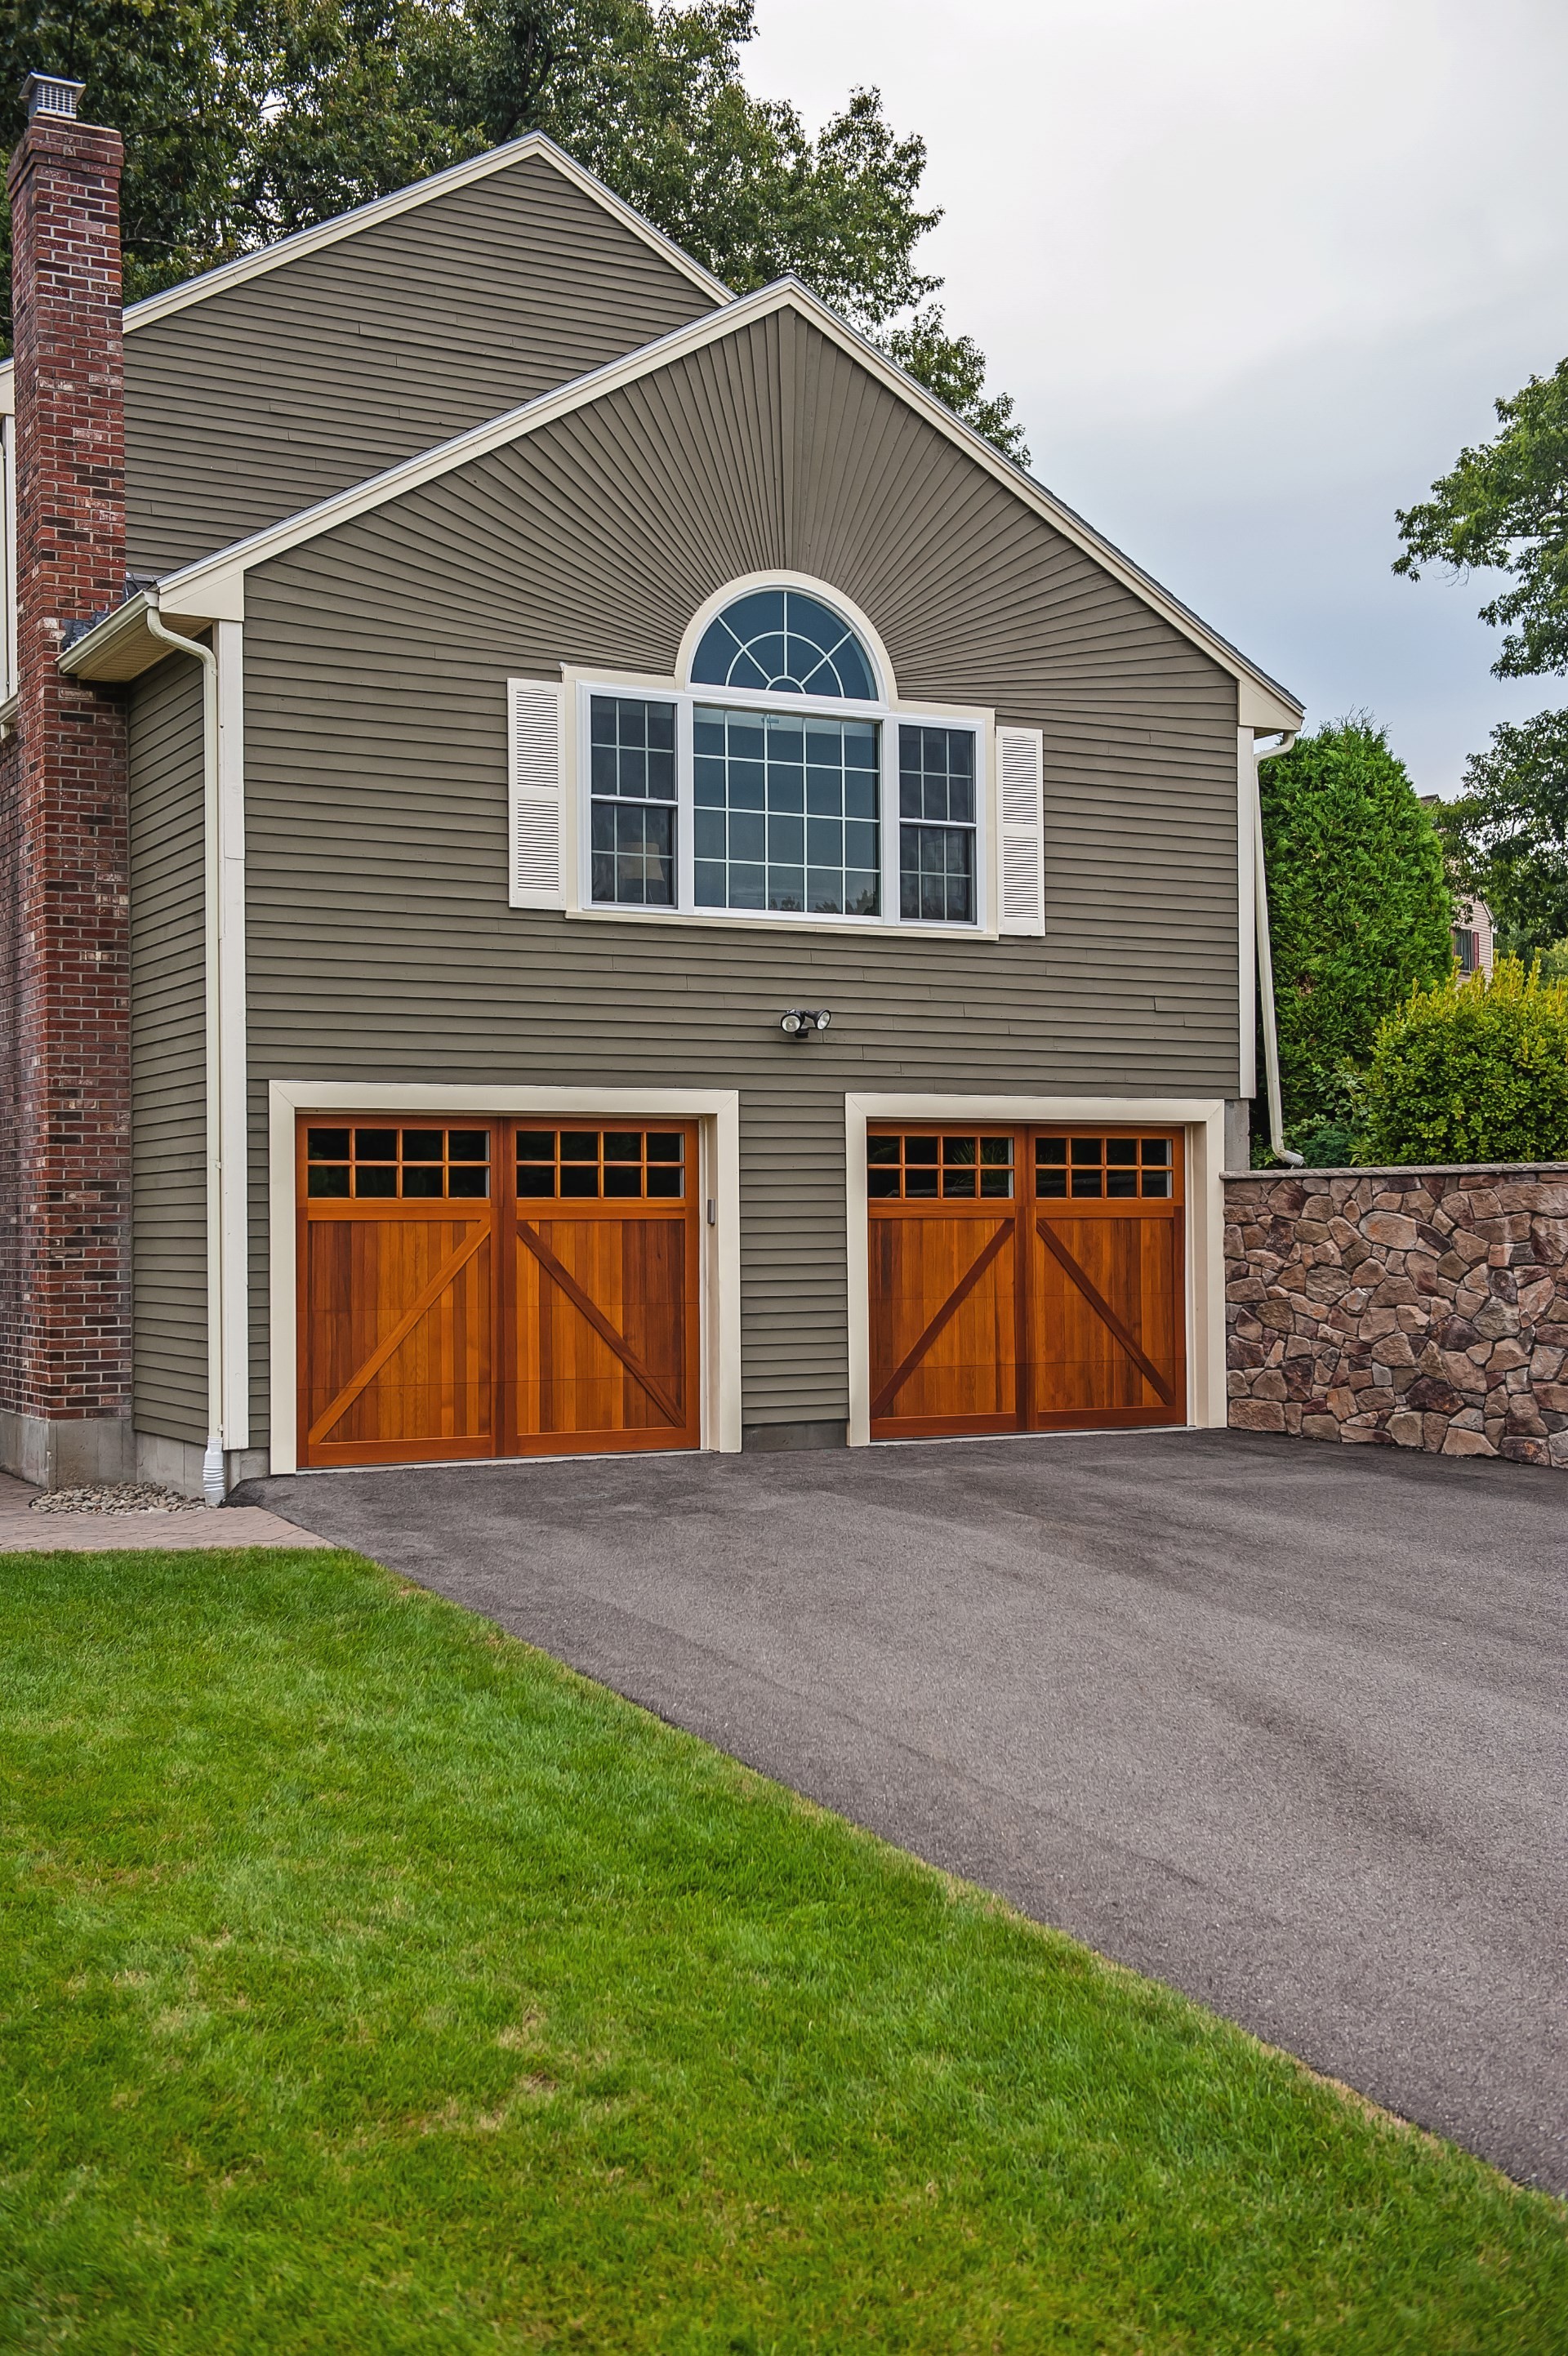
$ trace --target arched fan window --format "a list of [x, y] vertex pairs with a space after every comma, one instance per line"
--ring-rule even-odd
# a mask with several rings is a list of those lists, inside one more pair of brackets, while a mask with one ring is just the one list
[[693, 683], [738, 690], [872, 701], [877, 700], [876, 674], [856, 633], [822, 602], [797, 589], [774, 588], [753, 591], [736, 600], [710, 623], [699, 644], [691, 672]]

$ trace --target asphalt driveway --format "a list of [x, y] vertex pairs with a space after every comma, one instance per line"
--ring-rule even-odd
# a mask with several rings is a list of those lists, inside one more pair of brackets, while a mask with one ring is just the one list
[[1518, 2177], [1568, 2192], [1568, 1478], [1530, 1469], [1216, 1433], [1167, 1432], [964, 1443], [789, 1456], [634, 1458], [295, 1476], [250, 1484], [243, 1495], [369, 1553], [874, 1830], [1202, 2001], [1397, 2111], [1466, 2143]]

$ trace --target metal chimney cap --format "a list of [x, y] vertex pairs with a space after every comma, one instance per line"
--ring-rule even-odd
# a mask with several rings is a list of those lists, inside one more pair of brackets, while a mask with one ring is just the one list
[[24, 79], [20, 89], [27, 102], [28, 121], [40, 114], [75, 119], [79, 102], [85, 90], [85, 82], [62, 76], [34, 71]]

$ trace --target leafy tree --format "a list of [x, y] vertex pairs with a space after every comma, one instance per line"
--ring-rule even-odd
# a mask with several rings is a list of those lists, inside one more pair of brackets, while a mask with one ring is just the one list
[[[0, 135], [12, 145], [22, 127], [17, 84], [32, 67], [67, 72], [89, 82], [91, 115], [122, 130], [128, 152], [123, 197], [128, 300], [376, 197], [531, 128], [542, 128], [739, 294], [793, 273], [862, 327], [1012, 457], [1026, 458], [1009, 399], [984, 392], [984, 360], [971, 338], [951, 335], [929, 300], [941, 283], [915, 266], [915, 247], [940, 216], [918, 202], [927, 154], [918, 136], [896, 137], [875, 90], [858, 90], [813, 140], [792, 106], [753, 97], [741, 76], [741, 51], [755, 31], [752, 0], [26, 0], [0, 16]], [[8, 294], [8, 230], [0, 264]]]
[[1470, 757], [1462, 795], [1433, 809], [1457, 890], [1487, 901], [1503, 949], [1522, 955], [1568, 937], [1568, 712], [1545, 712], [1522, 724], [1498, 726], [1487, 751]]
[[1363, 1129], [1358, 1158], [1364, 1162], [1509, 1162], [1568, 1158], [1568, 983], [1550, 981], [1515, 958], [1499, 958], [1490, 980], [1481, 972], [1416, 991], [1380, 1023], [1362, 1097]]
[[[1433, 485], [1431, 498], [1397, 516], [1404, 549], [1393, 570], [1415, 580], [1425, 563], [1444, 562], [1458, 575], [1477, 566], [1502, 573], [1512, 584], [1480, 608], [1480, 618], [1507, 632], [1493, 673], [1503, 678], [1568, 672], [1568, 359], [1546, 379], [1532, 377], [1521, 392], [1495, 403], [1501, 430], [1492, 442], [1463, 451], [1454, 469]], [[1488, 749], [1468, 762], [1464, 794], [1440, 811], [1438, 820], [1459, 888], [1486, 899], [1507, 946], [1526, 951], [1568, 934], [1568, 712], [1545, 712], [1523, 724], [1496, 728]]]
[[[244, 245], [246, 223], [236, 188], [270, 92], [272, 45], [247, 0], [68, 0], [64, 6], [10, 7], [0, 14], [0, 140], [9, 151], [24, 126], [20, 81], [29, 70], [53, 70], [90, 81], [91, 117], [123, 130], [128, 149], [121, 200], [126, 297], [132, 301], [226, 259]], [[8, 209], [2, 192], [4, 296], [8, 343], [10, 249]]]
[[1313, 1144], [1316, 1158], [1345, 1159], [1353, 1111], [1348, 1076], [1366, 1067], [1380, 1021], [1418, 985], [1434, 983], [1452, 965], [1452, 905], [1437, 836], [1402, 765], [1389, 749], [1385, 733], [1362, 715], [1326, 724], [1262, 766], [1260, 774], [1282, 1090], [1287, 1137], [1298, 1151]]
[[908, 324], [894, 328], [885, 340], [891, 356], [1004, 454], [1022, 466], [1028, 465], [1029, 454], [1011, 395], [986, 396], [984, 390], [985, 360], [977, 345], [968, 337], [949, 337], [943, 312], [938, 305], [917, 311]]
[[1533, 377], [1520, 393], [1494, 404], [1503, 429], [1492, 443], [1463, 451], [1454, 469], [1432, 486], [1432, 498], [1397, 515], [1404, 552], [1394, 563], [1395, 572], [1418, 580], [1423, 563], [1443, 561], [1460, 573], [1477, 566], [1503, 572], [1517, 584], [1480, 608], [1480, 618], [1509, 632], [1493, 671], [1498, 678], [1568, 672], [1568, 359], [1547, 380]]

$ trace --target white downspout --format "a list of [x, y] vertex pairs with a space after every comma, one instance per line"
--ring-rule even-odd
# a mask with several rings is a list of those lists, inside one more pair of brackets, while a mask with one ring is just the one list
[[1277, 1159], [1293, 1167], [1303, 1166], [1304, 1156], [1285, 1149], [1283, 1137], [1283, 1109], [1280, 1079], [1259, 769], [1261, 762], [1289, 751], [1300, 732], [1284, 731], [1278, 743], [1261, 748], [1254, 739], [1252, 809], [1255, 926], [1271, 1147]]
[[221, 1081], [219, 940], [220, 915], [218, 665], [213, 649], [166, 627], [150, 595], [145, 619], [151, 636], [199, 659], [203, 669], [205, 937], [204, 980], [206, 1098], [208, 1436], [203, 1462], [203, 1494], [209, 1506], [221, 1505], [225, 1495], [223, 1348], [224, 1328], [221, 1182]]

